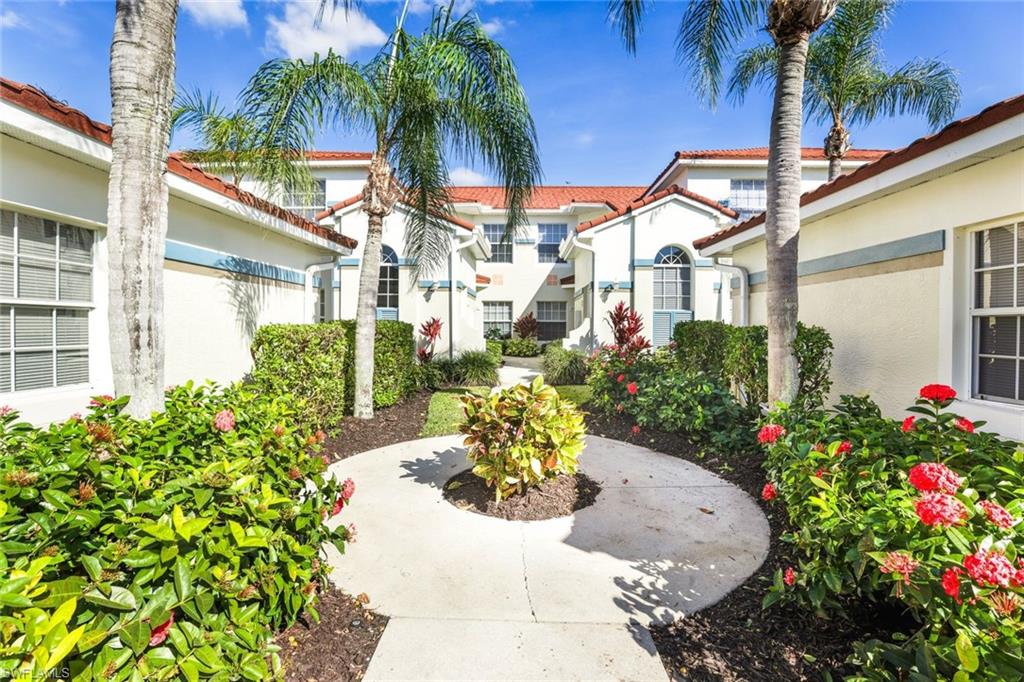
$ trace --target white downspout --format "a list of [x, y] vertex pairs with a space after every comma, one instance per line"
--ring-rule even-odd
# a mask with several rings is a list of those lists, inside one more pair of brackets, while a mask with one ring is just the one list
[[454, 359], [454, 332], [455, 328], [454, 319], [454, 305], [455, 295], [457, 288], [454, 274], [456, 254], [469, 247], [474, 245], [477, 241], [477, 235], [474, 229], [473, 233], [466, 241], [460, 241], [459, 245], [452, 249], [449, 260], [449, 355], [449, 359]]
[[[718, 271], [739, 278], [739, 321], [738, 326], [744, 327], [749, 325], [749, 286], [748, 273], [746, 269], [742, 267], [719, 262], [719, 258], [715, 257], [713, 267]], [[722, 286], [723, 295], [731, 295], [731, 277], [728, 286]]]
[[[316, 300], [314, 296], [313, 279], [316, 272], [334, 268], [338, 263], [341, 257], [336, 257], [327, 262], [311, 264], [305, 268], [304, 291], [305, 310], [307, 311], [307, 319], [312, 322], [316, 322]], [[332, 276], [332, 287], [330, 293], [331, 299], [330, 303], [333, 304], [333, 273]]]

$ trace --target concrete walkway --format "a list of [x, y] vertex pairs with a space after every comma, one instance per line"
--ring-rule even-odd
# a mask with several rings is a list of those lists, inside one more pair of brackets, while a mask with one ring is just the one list
[[505, 357], [505, 364], [498, 368], [499, 386], [506, 387], [522, 383], [529, 384], [540, 372], [540, 358], [513, 358]]
[[392, 617], [368, 669], [366, 680], [495, 680], [499, 679], [594, 680], [667, 680], [647, 627], [711, 605], [744, 581], [761, 564], [768, 548], [768, 523], [753, 500], [734, 486], [688, 462], [621, 442], [589, 436], [580, 467], [604, 486], [595, 504], [566, 518], [517, 523], [459, 510], [443, 499], [441, 488], [450, 477], [469, 466], [458, 435], [395, 444], [332, 464], [333, 475], [356, 480], [357, 500], [333, 521], [357, 524], [360, 539], [344, 557], [329, 547], [333, 582], [351, 594], [368, 593], [373, 607]]

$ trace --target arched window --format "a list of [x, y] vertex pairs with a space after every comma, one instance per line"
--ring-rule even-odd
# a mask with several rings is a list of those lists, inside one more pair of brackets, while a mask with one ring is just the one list
[[692, 304], [692, 263], [686, 251], [677, 246], [666, 246], [657, 253], [653, 266], [653, 342], [655, 346], [666, 345], [671, 339], [676, 323], [693, 319]]
[[379, 275], [377, 306], [377, 319], [398, 319], [399, 297], [399, 276], [398, 257], [394, 250], [386, 245], [382, 245]]

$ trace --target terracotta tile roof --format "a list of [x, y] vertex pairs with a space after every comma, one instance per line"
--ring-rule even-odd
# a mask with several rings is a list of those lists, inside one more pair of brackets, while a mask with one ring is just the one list
[[354, 160], [362, 160], [369, 161], [372, 157], [372, 152], [360, 151], [343, 151], [318, 150], [314, 151], [306, 151], [306, 160], [315, 161]]
[[[314, 216], [315, 220], [320, 221], [333, 215], [337, 212], [353, 205], [359, 203], [363, 200], [363, 193], [361, 192], [353, 196], [343, 200], [335, 204]], [[435, 216], [470, 231], [475, 230], [475, 225], [470, 222], [453, 215], [436, 213]]]
[[[625, 205], [640, 196], [646, 188], [639, 186], [575, 186], [544, 185], [535, 187], [526, 207], [528, 209], [555, 209], [577, 203], [603, 203], [614, 209]], [[495, 208], [507, 208], [504, 189], [500, 186], [458, 186], [451, 188], [451, 202], [456, 203], [478, 203]]]
[[575, 275], [570, 275], [562, 278], [561, 277], [560, 284], [564, 285], [568, 285], [575, 284]]
[[739, 214], [735, 211], [713, 200], [676, 185], [669, 187], [632, 202], [620, 208], [602, 215], [592, 220], [580, 223], [575, 230], [580, 233], [599, 225], [623, 216], [642, 207], [674, 194], [696, 201], [717, 211], [730, 218], [736, 218]]
[[477, 285], [481, 285], [481, 284], [485, 285], [491, 283], [491, 278], [487, 276], [479, 274], [476, 274], [475, 280]]
[[[749, 148], [698, 150], [682, 150], [675, 153], [675, 159], [724, 159], [747, 160], [768, 160], [769, 147], [751, 147]], [[861, 160], [868, 161], [875, 160], [892, 150], [876, 149], [851, 149], [845, 157], [846, 160], [855, 161]], [[827, 160], [822, 147], [802, 147], [801, 152], [801, 160]]]
[[[349, 248], [354, 248], [358, 242], [346, 236], [325, 228], [205, 172], [193, 164], [184, 161], [176, 155], [169, 155], [167, 162], [168, 171], [249, 207], [281, 220], [312, 234]], [[55, 100], [37, 88], [0, 77], [0, 98], [74, 131], [107, 145], [111, 145], [111, 126], [93, 120], [80, 111]]]
[[[896, 167], [1018, 115], [1024, 114], [1024, 93], [996, 103], [973, 115], [955, 121], [933, 134], [919, 138], [903, 148], [889, 152], [873, 162], [862, 166], [814, 189], [801, 195], [800, 205], [804, 206]], [[762, 213], [745, 221], [696, 240], [693, 246], [702, 249], [764, 223], [766, 214]]]

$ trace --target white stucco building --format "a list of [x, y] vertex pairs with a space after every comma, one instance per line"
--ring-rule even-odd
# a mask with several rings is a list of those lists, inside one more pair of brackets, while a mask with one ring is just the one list
[[[952, 385], [960, 395], [954, 409], [970, 419], [988, 421], [987, 428], [1016, 439], [1024, 439], [1024, 234], [1024, 94], [996, 104], [803, 195], [801, 205], [799, 284], [800, 320], [828, 329], [834, 342], [833, 399], [844, 393], [870, 394], [890, 416], [896, 416], [914, 400], [921, 385], [937, 382]], [[759, 215], [696, 241], [702, 258], [727, 258], [740, 270], [730, 285], [734, 323], [747, 311], [750, 323], [764, 324], [766, 316], [764, 217]]]
[[[107, 260], [105, 242], [108, 176], [111, 156], [109, 127], [31, 87], [0, 78], [0, 403], [12, 405], [33, 423], [59, 420], [85, 408], [90, 396], [112, 392], [107, 311]], [[174, 157], [168, 163], [169, 210], [165, 277], [166, 382], [173, 385], [190, 379], [239, 380], [251, 366], [249, 344], [257, 326], [273, 322], [306, 322], [315, 319], [317, 298], [312, 288], [316, 272], [353, 253], [355, 241], [239, 189]]]

